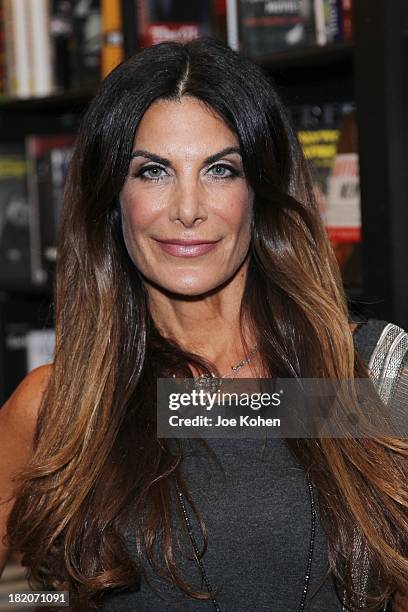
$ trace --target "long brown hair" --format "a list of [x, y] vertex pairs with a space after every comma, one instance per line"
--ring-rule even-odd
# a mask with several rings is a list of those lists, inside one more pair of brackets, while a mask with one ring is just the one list
[[[246, 177], [254, 192], [254, 222], [241, 318], [246, 318], [258, 338], [265, 369], [271, 376], [348, 378], [368, 376], [364, 362], [354, 350], [347, 305], [339, 273], [313, 195], [308, 168], [286, 112], [270, 80], [253, 63], [214, 40], [203, 38], [185, 44], [165, 43], [146, 49], [119, 66], [102, 84], [81, 124], [65, 192], [59, 240], [55, 295], [56, 321], [56, 347], [52, 375], [39, 413], [33, 458], [21, 476], [21, 484], [7, 525], [10, 545], [23, 552], [33, 585], [49, 586], [59, 580], [67, 585], [77, 610], [89, 610], [107, 588], [137, 584], [144, 567], [130, 557], [121, 533], [131, 510], [142, 518], [137, 536], [144, 538], [149, 559], [156, 536], [161, 533], [162, 566], [153, 569], [199, 600], [210, 597], [207, 592], [190, 590], [173, 559], [174, 537], [170, 513], [175, 478], [200, 518], [180, 473], [180, 451], [165, 440], [156, 438], [154, 424], [156, 378], [176, 371], [192, 376], [191, 363], [201, 372], [215, 365], [183, 350], [176, 340], [162, 337], [150, 315], [144, 283], [126, 251], [122, 235], [118, 198], [128, 170], [135, 131], [146, 109], [156, 99], [177, 99], [183, 95], [195, 96], [217, 112], [239, 137]], [[407, 442], [400, 440], [359, 438], [345, 439], [295, 439], [287, 442], [308, 471], [319, 492], [321, 515], [326, 533], [330, 568], [338, 583], [354, 596], [350, 557], [353, 529], [359, 533], [369, 548], [371, 565], [377, 577], [370, 593], [373, 608], [398, 589], [408, 588], [407, 529], [408, 525]]]

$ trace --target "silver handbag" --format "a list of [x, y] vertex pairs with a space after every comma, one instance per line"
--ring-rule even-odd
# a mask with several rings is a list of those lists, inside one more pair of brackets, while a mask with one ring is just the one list
[[[400, 404], [408, 406], [408, 334], [401, 328], [389, 322], [384, 328], [371, 354], [368, 364], [371, 377], [383, 402], [387, 404], [389, 400], [397, 395], [396, 401]], [[360, 594], [358, 601], [359, 609], [363, 609], [367, 601], [367, 587], [370, 567], [369, 556], [367, 546], [363, 541], [360, 533], [355, 530], [352, 557], [352, 576], [354, 588]], [[344, 589], [342, 611], [347, 612], [350, 608], [346, 608], [348, 599]], [[387, 612], [389, 602], [385, 602], [382, 612]]]

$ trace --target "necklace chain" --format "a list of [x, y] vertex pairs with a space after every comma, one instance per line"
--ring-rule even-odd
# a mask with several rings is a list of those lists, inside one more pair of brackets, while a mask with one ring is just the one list
[[[228, 373], [223, 375], [219, 378], [217, 378], [213, 371], [209, 374], [202, 374], [192, 379], [194, 382], [194, 387], [198, 390], [211, 391], [215, 391], [219, 388], [221, 384], [221, 380], [227, 377]], [[250, 351], [247, 357], [246, 357], [234, 366], [231, 366], [231, 371], [234, 373], [228, 377], [234, 379], [239, 371], [246, 365], [250, 363], [253, 357], [258, 351], [258, 345], [255, 345]], [[173, 378], [175, 378], [177, 374], [173, 373]]]
[[[233, 374], [230, 378], [235, 378], [239, 370], [243, 368], [246, 365], [250, 363], [253, 357], [258, 351], [258, 345], [255, 345], [249, 353], [247, 357], [246, 357], [238, 363], [230, 368]], [[207, 383], [211, 384], [213, 378], [216, 378], [215, 374], [212, 371], [210, 375], [206, 374], [202, 374], [198, 377], [194, 377], [194, 381], [199, 382], [204, 388]], [[220, 377], [221, 378], [227, 378], [228, 372]]]
[[[309, 585], [310, 579], [314, 547], [316, 526], [316, 512], [312, 481], [307, 473], [306, 477], [309, 493], [311, 512], [311, 528], [307, 564], [303, 590], [298, 610], [298, 612], [303, 612]], [[207, 589], [210, 594], [214, 593], [204, 567], [204, 565], [200, 557], [198, 547], [194, 537], [190, 519], [187, 510], [181, 491], [177, 487], [177, 492], [182, 511], [194, 552], [196, 561], [199, 567]], [[212, 595], [211, 600], [216, 612], [221, 612], [221, 609], [215, 597]]]
[[[307, 473], [306, 477], [309, 493], [311, 512], [311, 528], [307, 564], [303, 590], [298, 610], [298, 612], [303, 612], [309, 585], [312, 563], [315, 538], [316, 524], [316, 512], [313, 488], [309, 475]], [[202, 577], [207, 589], [210, 594], [214, 592], [212, 588], [199, 553], [199, 550], [192, 530], [191, 523], [184, 500], [184, 496], [177, 487], [178, 497], [194, 552], [195, 559], [201, 571]], [[229, 378], [234, 378], [240, 369], [251, 362], [252, 358], [258, 350], [258, 346], [256, 344], [245, 358], [230, 368], [234, 375]], [[210, 388], [214, 381], [212, 379], [216, 378], [212, 371], [211, 375], [203, 374], [193, 379], [199, 387]], [[215, 597], [212, 595], [211, 600], [216, 612], [221, 612], [221, 609]], [[225, 378], [227, 374], [220, 377]]]
[[[251, 350], [249, 353], [247, 357], [242, 360], [237, 364], [233, 366], [231, 366], [231, 370], [235, 373], [233, 377], [235, 377], [238, 371], [243, 367], [251, 362], [252, 358], [256, 353], [258, 350], [258, 345], [255, 345]], [[228, 375], [226, 374], [222, 376], [220, 377], [224, 378]]]

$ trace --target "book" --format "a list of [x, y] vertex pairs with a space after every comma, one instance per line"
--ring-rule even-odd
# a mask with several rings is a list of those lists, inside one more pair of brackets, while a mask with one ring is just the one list
[[54, 92], [55, 89], [53, 77], [51, 49], [50, 22], [50, 7], [49, 0], [28, 0], [24, 10], [27, 12], [27, 19], [29, 42], [28, 48], [29, 52], [29, 62], [28, 67], [30, 74], [30, 95], [37, 96], [47, 96]]
[[5, 45], [5, 62], [7, 78], [5, 92], [9, 96], [21, 98], [28, 98], [34, 96], [46, 96], [54, 91], [54, 85], [52, 77], [52, 62], [49, 29], [49, 0], [3, 0], [3, 5]]
[[123, 37], [122, 28], [122, 16], [120, 0], [102, 0], [102, 45], [101, 68], [101, 75], [103, 79], [119, 64], [123, 61], [124, 57]]
[[226, 0], [213, 0], [212, 20], [211, 32], [212, 36], [221, 40], [227, 43], [227, 13]]
[[7, 93], [12, 96], [26, 98], [31, 95], [30, 67], [29, 38], [28, 7], [25, 0], [3, 0], [6, 57], [7, 77]]
[[352, 5], [353, 0], [339, 0], [341, 19], [342, 36], [343, 40], [348, 41], [353, 40], [353, 3]]
[[239, 34], [239, 26], [238, 5], [238, 0], [226, 0], [226, 18], [227, 38], [227, 42], [230, 47], [235, 51], [239, 51], [240, 47]]
[[71, 80], [70, 87], [77, 88], [96, 85], [100, 83], [101, 67], [102, 29], [101, 18], [101, 7], [100, 0], [70, 0], [72, 3], [72, 33], [70, 44], [69, 55]]
[[26, 156], [29, 164], [28, 179], [28, 190], [30, 206], [30, 217], [31, 275], [33, 283], [41, 285], [48, 285], [52, 282], [56, 256], [57, 233], [65, 179], [72, 154], [75, 137], [69, 133], [48, 136], [30, 135], [26, 139]]
[[327, 32], [328, 42], [339, 41], [343, 39], [341, 0], [327, 0], [328, 4], [328, 9]]
[[138, 0], [121, 0], [122, 29], [123, 35], [123, 41], [124, 57], [127, 58], [134, 54], [139, 49], [139, 41], [138, 32], [139, 30], [137, 20], [137, 4]]
[[0, 405], [2, 405], [33, 366], [53, 361], [54, 339], [53, 327], [54, 323], [51, 298], [47, 297], [12, 297], [5, 293], [0, 293]]
[[285, 51], [289, 49], [303, 47], [315, 44], [316, 36], [312, 0], [267, 0], [254, 2], [250, 0], [239, 0], [238, 5], [240, 50], [253, 57], [261, 56], [272, 53]]
[[296, 110], [297, 118], [297, 135], [310, 168], [316, 200], [320, 211], [324, 216], [327, 206], [328, 183], [337, 150], [339, 135], [339, 127], [342, 110], [342, 104], [327, 103], [319, 105], [302, 105]]
[[186, 0], [168, 0], [164, 2], [160, 0], [138, 0], [137, 5], [137, 13], [138, 43], [139, 47], [146, 47], [169, 40], [189, 40], [201, 35], [208, 35], [212, 32], [213, 12], [214, 7], [211, 0], [200, 0], [200, 2], [190, 2]]
[[73, 152], [72, 139], [70, 144], [49, 149], [40, 161], [42, 168], [42, 180], [39, 185], [39, 195], [41, 203], [40, 228], [42, 264], [47, 273], [49, 280], [53, 277], [55, 269], [55, 264], [57, 257], [57, 247], [60, 215], [66, 178]]
[[25, 156], [24, 145], [17, 143], [1, 143], [0, 148], [0, 286], [4, 288], [27, 287], [31, 285], [30, 234], [29, 220], [30, 216], [27, 186], [27, 162]]
[[73, 32], [73, 3], [66, 0], [52, 0], [50, 10], [50, 41], [52, 60], [52, 67], [54, 87], [56, 91], [62, 91], [72, 88], [71, 57], [71, 52]]
[[361, 239], [361, 217], [357, 122], [356, 122], [354, 106], [350, 106], [342, 119], [337, 152], [328, 181], [327, 205], [325, 213], [325, 225], [343, 276], [344, 285], [348, 288], [357, 289], [362, 286]]
[[31, 60], [30, 55], [29, 21], [28, 18], [28, 0], [12, 0], [11, 7], [13, 14], [13, 38], [15, 58], [15, 84], [13, 93], [19, 97], [25, 98], [30, 96], [32, 92], [32, 85], [30, 69]]
[[327, 44], [327, 31], [326, 27], [327, 25], [325, 11], [325, 0], [313, 0], [314, 15], [315, 27], [315, 33], [316, 43], [319, 45], [323, 45]]
[[3, 26], [4, 48], [4, 57], [5, 79], [5, 92], [8, 96], [11, 91], [13, 79], [14, 77], [13, 72], [15, 72], [14, 50], [12, 36], [13, 29], [12, 27], [12, 23], [11, 0], [2, 0], [1, 4], [2, 6]]
[[313, 0], [314, 4], [314, 12], [316, 36], [316, 43], [319, 45], [323, 45], [342, 39], [342, 25], [341, 0]]
[[7, 81], [6, 70], [6, 59], [5, 36], [4, 11], [3, 10], [3, 0], [1, 0], [0, 3], [0, 97], [6, 94]]

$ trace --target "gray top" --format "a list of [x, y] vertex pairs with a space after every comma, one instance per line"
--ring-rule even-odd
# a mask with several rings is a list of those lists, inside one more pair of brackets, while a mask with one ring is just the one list
[[[189, 453], [183, 461], [183, 470], [191, 493], [202, 515], [208, 530], [208, 548], [203, 558], [205, 570], [212, 587], [223, 586], [216, 598], [222, 611], [245, 612], [252, 610], [283, 612], [294, 612], [298, 610], [305, 578], [311, 527], [310, 499], [303, 468], [292, 456], [283, 439], [206, 439], [221, 461], [226, 474], [225, 481], [215, 462], [207, 463], [206, 456]], [[145, 566], [155, 587], [159, 589], [164, 600], [143, 581], [140, 591], [127, 590], [106, 595], [102, 609], [111, 612], [181, 612], [214, 610], [213, 602], [194, 600], [156, 578], [146, 560]], [[319, 516], [317, 495], [315, 491], [317, 516], [315, 541], [311, 574], [305, 610], [312, 612], [341, 612], [342, 606], [336, 594], [331, 574], [325, 577], [327, 567], [326, 542]], [[370, 319], [354, 332], [355, 343], [367, 362], [386, 322]], [[201, 574], [195, 560], [186, 560], [178, 554], [176, 558], [184, 576], [196, 587], [206, 589], [201, 583]], [[137, 558], [130, 528], [125, 538], [133, 556]], [[197, 524], [193, 521], [195, 538], [201, 548], [202, 539]], [[191, 555], [191, 544], [188, 540], [185, 548]], [[190, 520], [194, 516], [188, 505]]]

